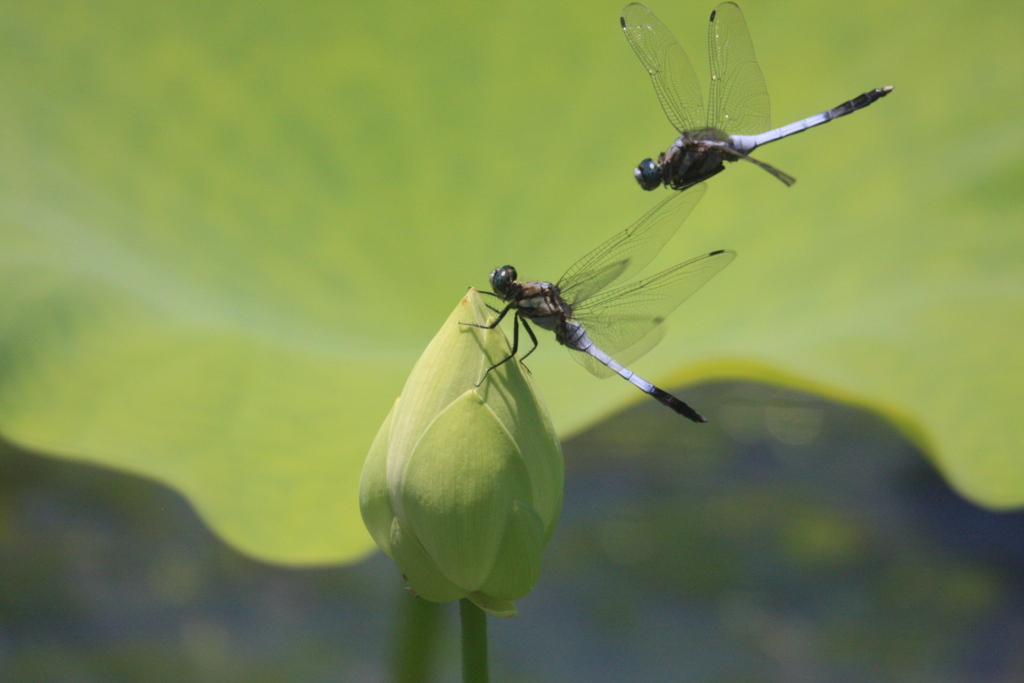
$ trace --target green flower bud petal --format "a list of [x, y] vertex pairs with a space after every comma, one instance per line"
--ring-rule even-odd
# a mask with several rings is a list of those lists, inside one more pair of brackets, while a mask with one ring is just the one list
[[546, 410], [530, 378], [517, 361], [511, 359], [485, 376], [486, 369], [510, 356], [509, 343], [500, 329], [487, 330], [459, 323], [483, 324], [493, 317], [473, 289], [460, 302], [413, 369], [402, 393], [371, 446], [360, 484], [360, 501], [364, 522], [376, 542], [395, 561], [411, 589], [428, 600], [444, 601], [467, 597], [494, 616], [513, 616], [517, 611], [511, 601], [527, 594], [538, 578], [541, 550], [552, 532], [561, 508], [564, 471], [561, 449]]
[[[478, 294], [472, 292], [463, 298], [426, 349], [414, 367], [401, 394], [404, 406], [396, 414], [392, 434], [388, 467], [388, 478], [392, 485], [399, 481], [408, 457], [427, 427], [437, 415], [483, 377], [486, 367], [509, 355], [508, 344], [500, 330], [489, 331], [460, 324], [464, 322], [483, 324], [488, 317]], [[493, 382], [505, 382], [510, 375], [522, 374], [516, 364], [510, 361], [491, 373], [481, 389]], [[392, 495], [396, 506], [402, 504]]]
[[[544, 522], [546, 542], [553, 531], [562, 506], [564, 475], [564, 466], [559, 441], [541, 398], [528, 374], [518, 372], [508, 377], [503, 383], [485, 383], [478, 390], [501, 424], [506, 427], [521, 453], [528, 471], [533, 491], [532, 499], [523, 499], [532, 506]], [[523, 394], [534, 394], [535, 400], [527, 402], [516, 399]], [[513, 365], [512, 360], [505, 365]]]
[[496, 598], [479, 592], [475, 592], [465, 596], [471, 601], [484, 611], [494, 616], [504, 618], [510, 618], [516, 616], [517, 609], [512, 601]]
[[386, 474], [388, 448], [393, 417], [398, 405], [398, 399], [379, 430], [371, 446], [361, 475], [359, 497], [361, 514], [365, 525], [375, 542], [389, 557], [393, 557], [390, 545], [391, 528], [394, 512], [390, 502]]
[[523, 502], [513, 501], [508, 523], [490, 575], [478, 591], [493, 597], [514, 600], [525, 596], [531, 591], [539, 576], [541, 552], [545, 543], [543, 522], [534, 510]]
[[528, 472], [517, 446], [475, 389], [470, 389], [446, 408], [428, 427], [414, 450], [405, 473], [402, 499], [406, 524], [427, 550], [445, 576], [458, 585], [475, 591], [491, 574], [497, 552], [504, 536], [513, 500], [532, 501], [532, 489]]
[[462, 598], [467, 596], [468, 591], [455, 585], [443, 575], [424, 548], [408, 530], [404, 529], [397, 518], [392, 523], [390, 542], [394, 560], [399, 567], [408, 586], [420, 597], [435, 602], [445, 602]]

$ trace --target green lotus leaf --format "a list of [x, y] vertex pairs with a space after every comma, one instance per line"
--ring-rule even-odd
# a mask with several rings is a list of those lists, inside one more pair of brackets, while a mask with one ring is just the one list
[[[6, 3], [0, 14], [0, 436], [29, 449], [130, 471], [161, 481], [186, 494], [212, 528], [238, 549], [266, 560], [302, 564], [355, 560], [374, 546], [360, 519], [357, 488], [363, 460], [417, 358], [467, 286], [485, 287], [490, 269], [510, 262], [527, 279], [555, 280], [582, 254], [639, 217], [664, 193], [644, 194], [631, 178], [635, 164], [667, 147], [675, 134], [618, 26], [620, 3], [395, 4], [157, 2], [145, 3]], [[748, 378], [807, 388], [879, 411], [922, 447], [963, 496], [996, 509], [1023, 504], [1024, 378], [1024, 264], [1023, 4], [1005, 3], [995, 12], [968, 5], [796, 2], [745, 7], [778, 125], [815, 113], [874, 87], [893, 84], [896, 91], [867, 109], [758, 151], [757, 156], [799, 179], [791, 189], [750, 164], [734, 164], [709, 183], [708, 193], [650, 271], [714, 249], [735, 248], [740, 258], [672, 316], [666, 339], [633, 369], [665, 386], [717, 378]], [[529, 364], [562, 437], [643, 396], [625, 382], [591, 378], [545, 333]], [[651, 5], [677, 36], [704, 79], [707, 6]], [[715, 406], [695, 406], [715, 421]]]

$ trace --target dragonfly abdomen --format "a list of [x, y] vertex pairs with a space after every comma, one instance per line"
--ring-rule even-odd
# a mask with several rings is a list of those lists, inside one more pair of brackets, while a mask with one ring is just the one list
[[639, 377], [616, 361], [594, 344], [581, 324], [573, 321], [567, 321], [563, 327], [562, 333], [557, 336], [559, 342], [579, 352], [587, 353], [616, 373], [645, 392], [651, 394], [656, 387], [651, 383]]
[[663, 404], [680, 414], [695, 422], [702, 423], [706, 423], [707, 419], [698, 413], [685, 403], [674, 396], [657, 387], [653, 387], [653, 391], [649, 392], [651, 396]]
[[586, 353], [594, 358], [644, 392], [648, 394], [669, 408], [695, 422], [702, 423], [708, 421], [684, 402], [637, 375], [616, 361], [594, 344], [581, 324], [568, 320], [562, 327], [558, 339], [561, 343], [580, 352]]
[[761, 134], [747, 136], [737, 135], [731, 136], [732, 145], [739, 151], [748, 153], [757, 147], [803, 131], [866, 107], [887, 94], [892, 90], [893, 86], [886, 86], [862, 94], [829, 110], [773, 130]]

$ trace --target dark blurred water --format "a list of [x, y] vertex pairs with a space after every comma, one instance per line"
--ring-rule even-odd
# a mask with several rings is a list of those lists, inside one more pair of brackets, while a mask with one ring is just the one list
[[[950, 490], [921, 455], [886, 423], [871, 414], [801, 394], [750, 384], [713, 384], [684, 392], [685, 398], [712, 419], [696, 427], [649, 400], [566, 443], [566, 497], [562, 520], [547, 550], [540, 582], [513, 620], [490, 620], [492, 675], [494, 681], [836, 681], [1024, 681], [1024, 513], [996, 514], [970, 505]], [[302, 570], [268, 566], [240, 556], [211, 535], [181, 497], [156, 484], [122, 474], [3, 448], [0, 452], [0, 681], [389, 681], [399, 617], [407, 600], [394, 566], [379, 553], [352, 567]], [[445, 605], [433, 681], [459, 679], [455, 604]]]

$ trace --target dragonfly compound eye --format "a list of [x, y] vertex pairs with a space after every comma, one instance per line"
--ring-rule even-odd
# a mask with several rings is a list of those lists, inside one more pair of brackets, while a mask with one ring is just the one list
[[640, 163], [634, 172], [635, 177], [640, 186], [645, 190], [651, 191], [660, 186], [662, 181], [659, 167], [652, 159], [648, 158]]
[[490, 281], [495, 293], [501, 296], [505, 296], [508, 292], [511, 284], [517, 279], [517, 272], [515, 268], [509, 265], [493, 270], [490, 277]]

